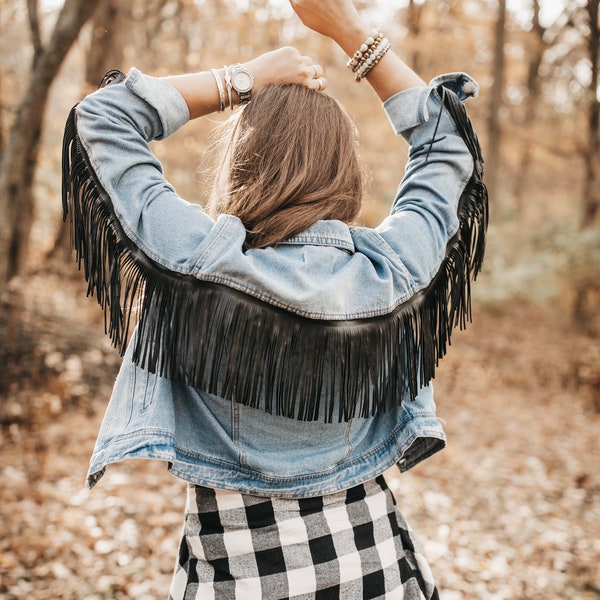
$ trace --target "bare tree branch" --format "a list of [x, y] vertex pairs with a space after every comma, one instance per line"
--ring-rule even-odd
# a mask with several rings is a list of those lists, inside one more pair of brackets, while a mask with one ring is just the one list
[[27, 6], [30, 30], [33, 49], [33, 59], [32, 63], [34, 67], [42, 53], [43, 49], [39, 19], [38, 0], [27, 0]]
[[65, 0], [50, 39], [37, 58], [31, 72], [27, 89], [19, 106], [3, 151], [0, 163], [0, 297], [8, 280], [24, 270], [33, 218], [34, 201], [32, 188], [37, 160], [44, 111], [50, 87], [68, 51], [78, 36], [83, 25], [104, 0], [93, 2], [86, 0]]

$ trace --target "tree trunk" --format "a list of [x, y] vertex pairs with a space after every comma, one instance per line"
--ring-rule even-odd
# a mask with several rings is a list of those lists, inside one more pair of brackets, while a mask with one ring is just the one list
[[406, 27], [408, 28], [410, 38], [412, 46], [412, 50], [410, 58], [411, 67], [418, 73], [422, 70], [421, 50], [419, 44], [419, 39], [421, 32], [422, 12], [423, 14], [424, 3], [417, 4], [414, 0], [410, 0], [407, 9]]
[[585, 157], [585, 179], [581, 225], [583, 229], [594, 225], [598, 217], [600, 206], [600, 106], [598, 95], [599, 76], [598, 78], [600, 43], [599, 0], [588, 0], [587, 9], [589, 20], [590, 34], [588, 40], [588, 45], [591, 68], [591, 77], [589, 89], [588, 128], [588, 142]]
[[500, 113], [503, 101], [505, 62], [504, 48], [505, 42], [506, 0], [498, 0], [498, 11], [495, 32], [495, 47], [493, 65], [493, 83], [491, 94], [490, 115], [488, 125], [487, 154], [486, 161], [486, 182], [491, 199], [497, 198], [498, 185], [497, 185], [500, 168], [500, 150], [501, 136]]
[[124, 51], [124, 25], [122, 17], [129, 11], [129, 2], [125, 0], [106, 0], [95, 13], [92, 25], [92, 31], [90, 47], [86, 59], [86, 71], [85, 76], [88, 86], [92, 89], [97, 88], [100, 81], [105, 73], [110, 69], [123, 69]]
[[529, 52], [530, 57], [526, 84], [528, 93], [524, 105], [522, 124], [524, 129], [527, 133], [522, 146], [522, 150], [514, 182], [513, 193], [516, 208], [519, 214], [523, 213], [531, 162], [532, 148], [533, 144], [531, 134], [536, 115], [541, 90], [539, 72], [547, 45], [544, 39], [546, 28], [542, 26], [539, 19], [540, 11], [540, 0], [533, 0], [532, 37], [532, 46]]
[[25, 269], [29, 240], [33, 219], [34, 198], [32, 189], [37, 158], [44, 111], [50, 87], [68, 51], [76, 39], [83, 25], [92, 14], [96, 7], [104, 1], [90, 2], [86, 0], [66, 0], [61, 11], [47, 46], [36, 51], [34, 63], [30, 76], [29, 84], [17, 112], [4, 147], [0, 163], [0, 298], [9, 280]]

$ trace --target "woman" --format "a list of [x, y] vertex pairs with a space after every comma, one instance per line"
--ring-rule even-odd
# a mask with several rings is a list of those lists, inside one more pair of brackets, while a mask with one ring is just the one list
[[[304, 25], [336, 41], [347, 54], [350, 77], [368, 81], [383, 103], [392, 125], [410, 144], [409, 163], [388, 217], [375, 229], [349, 227], [360, 209], [362, 180], [353, 125], [338, 104], [323, 92], [327, 84], [322, 67], [292, 48], [281, 48], [241, 65], [157, 80], [138, 71], [110, 74], [101, 89], [74, 107], [65, 132], [63, 197], [79, 262], [83, 263], [89, 287], [105, 310], [109, 335], [125, 356], [91, 461], [87, 484], [95, 486], [108, 464], [130, 458], [153, 458], [168, 461], [171, 472], [189, 482], [184, 533], [171, 590], [171, 598], [437, 598], [433, 577], [381, 474], [395, 463], [404, 471], [445, 446], [444, 433], [436, 417], [430, 381], [454, 326], [469, 318], [469, 283], [481, 266], [487, 210], [478, 143], [461, 102], [478, 91], [467, 74], [443, 75], [428, 86], [392, 51], [386, 36], [368, 28], [350, 0], [290, 0]], [[209, 209], [183, 201], [165, 179], [147, 141], [166, 138], [188, 121], [239, 104]], [[132, 312], [139, 317], [131, 342], [126, 343]]]

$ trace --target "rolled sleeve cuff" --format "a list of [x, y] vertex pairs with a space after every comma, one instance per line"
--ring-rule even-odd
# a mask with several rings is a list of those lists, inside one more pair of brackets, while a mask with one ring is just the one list
[[462, 72], [458, 72], [440, 75], [431, 80], [428, 87], [418, 88], [411, 88], [402, 91], [392, 96], [384, 102], [383, 106], [387, 114], [391, 124], [396, 134], [401, 134], [429, 120], [429, 112], [427, 106], [427, 102], [434, 89], [441, 85], [455, 92], [461, 101], [478, 95], [479, 87], [475, 80], [467, 74]]
[[126, 76], [125, 83], [128, 89], [151, 105], [157, 112], [162, 125], [162, 135], [154, 139], [162, 139], [168, 137], [190, 120], [189, 110], [185, 101], [177, 89], [162, 79], [143, 74], [144, 73], [133, 67]]

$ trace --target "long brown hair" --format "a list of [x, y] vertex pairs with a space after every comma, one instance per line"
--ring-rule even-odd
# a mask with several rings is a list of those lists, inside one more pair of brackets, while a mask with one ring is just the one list
[[212, 194], [207, 210], [215, 218], [220, 214], [230, 214], [240, 218], [246, 229], [246, 247], [259, 248], [274, 245], [300, 232], [321, 219], [338, 219], [350, 224], [358, 215], [362, 200], [364, 172], [357, 155], [357, 134], [352, 121], [336, 100], [325, 94], [294, 84], [267, 86], [239, 113], [231, 124], [231, 131], [218, 167]]

